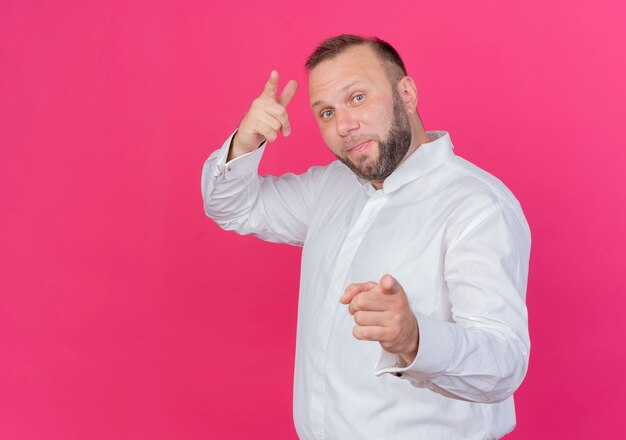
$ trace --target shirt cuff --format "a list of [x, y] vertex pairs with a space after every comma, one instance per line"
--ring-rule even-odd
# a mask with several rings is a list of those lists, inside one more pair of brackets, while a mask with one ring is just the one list
[[383, 349], [375, 370], [375, 375], [380, 376], [386, 373], [390, 373], [396, 376], [406, 376], [410, 379], [421, 381], [427, 381], [445, 372], [451, 363], [454, 352], [454, 335], [452, 327], [454, 324], [426, 315], [415, 313], [417, 319], [419, 331], [419, 344], [417, 356], [410, 365], [404, 367], [400, 357]]
[[239, 179], [258, 172], [258, 167], [267, 142], [265, 141], [255, 150], [237, 157], [227, 162], [228, 155], [231, 147], [232, 140], [237, 131], [236, 129], [222, 146], [218, 154], [218, 159], [216, 165], [216, 173], [215, 177], [223, 176], [225, 180], [234, 179]]

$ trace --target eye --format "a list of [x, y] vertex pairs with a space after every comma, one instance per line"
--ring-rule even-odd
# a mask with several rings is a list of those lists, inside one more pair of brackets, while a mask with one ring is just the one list
[[321, 119], [328, 119], [333, 115], [333, 111], [331, 110], [323, 110], [320, 115]]
[[361, 102], [365, 99], [365, 95], [363, 94], [357, 94], [352, 98], [354, 102], [358, 102], [357, 103]]

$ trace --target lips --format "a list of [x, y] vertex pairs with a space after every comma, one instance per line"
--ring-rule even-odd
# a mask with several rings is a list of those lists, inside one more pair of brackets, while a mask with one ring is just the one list
[[369, 144], [372, 140], [367, 140], [363, 142], [362, 142], [351, 147], [347, 150], [348, 152], [353, 153], [358, 153], [366, 149]]

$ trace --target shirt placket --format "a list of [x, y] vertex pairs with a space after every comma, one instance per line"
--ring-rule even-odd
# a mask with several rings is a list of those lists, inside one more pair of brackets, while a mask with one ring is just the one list
[[323, 439], [325, 434], [324, 420], [326, 389], [326, 363], [328, 346], [332, 331], [340, 310], [344, 309], [339, 300], [347, 284], [347, 276], [355, 255], [363, 239], [382, 208], [388, 200], [388, 196], [379, 190], [372, 193], [347, 234], [338, 254], [337, 260], [326, 297], [322, 305], [316, 329], [316, 343], [319, 347], [316, 351], [312, 388], [311, 409], [312, 430], [316, 439]]

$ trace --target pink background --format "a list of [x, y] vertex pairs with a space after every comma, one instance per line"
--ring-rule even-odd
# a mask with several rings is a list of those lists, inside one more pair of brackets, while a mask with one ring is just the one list
[[[273, 68], [305, 85], [304, 59], [321, 39], [343, 32], [376, 34], [392, 42], [403, 56], [420, 92], [420, 112], [428, 129], [448, 129], [459, 154], [501, 178], [520, 199], [534, 234], [528, 297], [532, 347], [529, 373], [516, 394], [518, 425], [511, 439], [566, 438], [615, 438], [623, 436], [626, 381], [624, 262], [626, 211], [626, 150], [622, 130], [626, 113], [626, 10], [623, 1], [547, 1], [311, 2], [307, 4], [228, 1], [218, 5], [207, 1], [0, 1], [0, 439], [119, 439], [296, 438], [290, 414], [300, 250], [225, 233], [203, 215], [199, 175], [204, 160], [233, 130]], [[270, 146], [262, 165], [262, 172], [300, 171], [331, 160], [307, 105], [306, 87], [301, 88], [290, 107], [293, 135]]]

